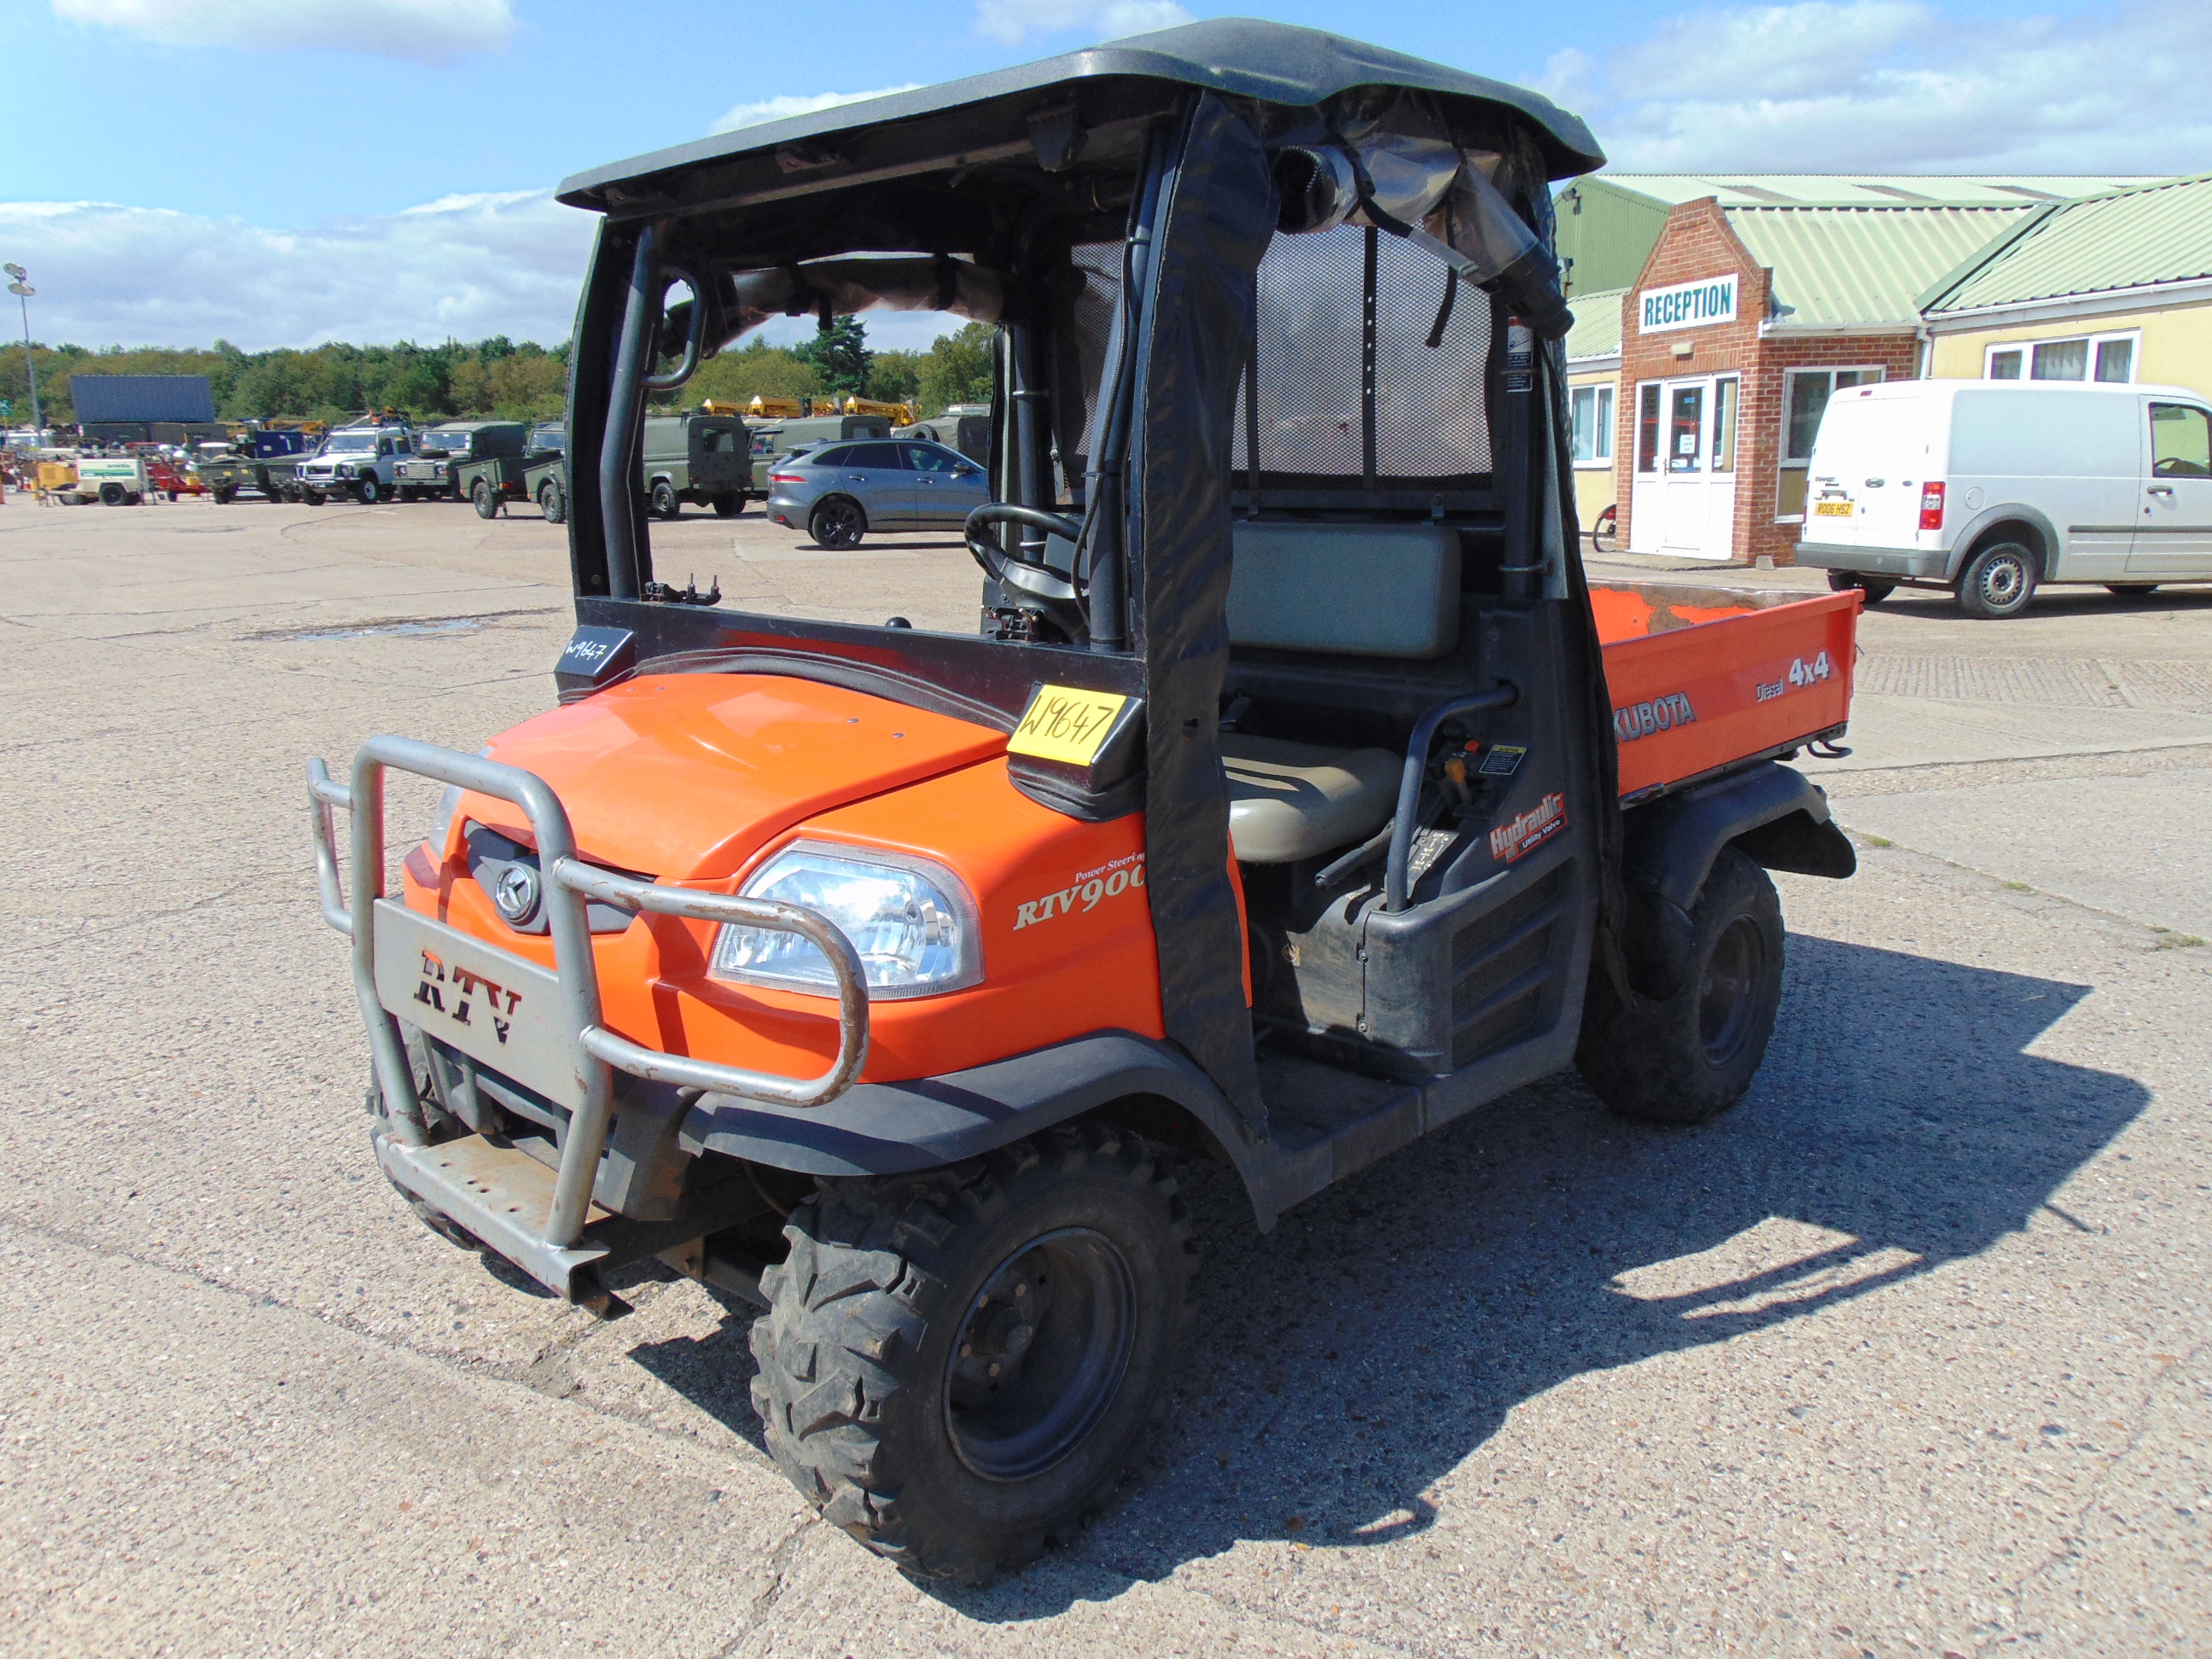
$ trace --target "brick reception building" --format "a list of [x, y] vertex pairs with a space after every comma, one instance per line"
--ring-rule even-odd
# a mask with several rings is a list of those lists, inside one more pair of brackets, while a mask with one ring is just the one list
[[[1837, 388], [1926, 373], [1922, 294], [2041, 210], [2112, 179], [1774, 177], [1719, 179], [1603, 174], [1578, 181], [1559, 198], [1560, 252], [1572, 260], [1571, 304], [1618, 307], [1618, 336], [1594, 318], [1577, 331], [1590, 343], [1571, 354], [1578, 508], [1587, 528], [1610, 475], [1619, 544], [1635, 551], [1749, 562], [1791, 563], [1802, 517], [1807, 463], [1822, 410]], [[1617, 381], [1608, 398], [1599, 383], [1615, 362]], [[1609, 434], [1588, 429], [1609, 415]]]

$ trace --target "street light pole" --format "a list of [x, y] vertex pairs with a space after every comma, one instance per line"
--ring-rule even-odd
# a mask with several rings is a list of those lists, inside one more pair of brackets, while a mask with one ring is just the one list
[[35, 364], [27, 319], [27, 299], [37, 292], [27, 283], [27, 272], [21, 265], [9, 264], [3, 268], [10, 278], [9, 291], [18, 296], [22, 321], [27, 378], [32, 409], [32, 426], [34, 443], [43, 435], [43, 424], [36, 382]]

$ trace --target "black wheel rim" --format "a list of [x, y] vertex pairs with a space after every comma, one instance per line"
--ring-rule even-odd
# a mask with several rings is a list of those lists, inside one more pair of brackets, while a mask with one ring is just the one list
[[1699, 1001], [1699, 1034], [1709, 1062], [1724, 1066], [1738, 1054], [1749, 1034], [1765, 952], [1764, 941], [1753, 918], [1740, 915], [1723, 931], [1707, 961]]
[[969, 1469], [988, 1480], [1013, 1482], [1039, 1475], [1067, 1458], [1092, 1431], [1119, 1390], [1133, 1340], [1135, 1295], [1132, 1273], [1121, 1249], [1102, 1233], [1073, 1227], [1045, 1235], [1003, 1262], [975, 1297], [955, 1336], [945, 1376], [945, 1418], [956, 1452]]
[[844, 546], [857, 539], [861, 532], [859, 509], [848, 503], [837, 503], [823, 509], [821, 516], [822, 533], [817, 538], [829, 546]]

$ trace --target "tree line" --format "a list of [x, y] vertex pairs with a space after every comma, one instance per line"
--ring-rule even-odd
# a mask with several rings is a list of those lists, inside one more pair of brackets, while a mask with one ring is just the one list
[[[70, 344], [32, 347], [42, 413], [51, 425], [75, 424], [71, 375], [206, 375], [220, 419], [288, 418], [337, 422], [367, 410], [396, 410], [419, 422], [477, 416], [531, 420], [559, 418], [564, 405], [568, 345], [549, 347], [501, 336], [477, 343], [357, 346], [343, 343], [251, 353], [220, 339], [211, 348], [89, 348]], [[917, 404], [932, 414], [951, 404], [988, 400], [991, 392], [993, 330], [973, 323], [922, 351], [871, 350], [860, 319], [847, 318], [817, 338], [789, 349], [754, 343], [708, 361], [684, 386], [656, 400], [669, 406], [687, 406], [708, 398], [745, 403], [754, 397], [854, 396]], [[0, 348], [0, 398], [12, 402], [11, 424], [27, 424], [31, 416], [23, 349]]]

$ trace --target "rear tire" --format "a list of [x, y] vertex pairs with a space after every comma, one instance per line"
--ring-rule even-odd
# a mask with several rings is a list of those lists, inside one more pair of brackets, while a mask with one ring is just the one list
[[2118, 597], [2129, 598], [2141, 598], [2155, 592], [2160, 584], [2148, 582], [2136, 583], [2108, 583], [2104, 585], [2109, 592]]
[[725, 495], [716, 496], [713, 502], [713, 508], [717, 516], [726, 518], [740, 516], [744, 512], [745, 502], [744, 496], [738, 495]]
[[1592, 974], [1577, 1054], [1577, 1067], [1589, 1087], [1618, 1115], [1664, 1123], [1696, 1124], [1711, 1121], [1741, 1099], [1764, 1060], [1781, 996], [1785, 938], [1778, 897], [1766, 872], [1739, 850], [1722, 850], [1691, 913], [1694, 940], [1686, 988], [1672, 998], [1623, 1004], [1607, 974]]
[[538, 501], [544, 516], [548, 522], [556, 524], [565, 523], [567, 513], [564, 492], [557, 480], [549, 478], [541, 484], [538, 493]]
[[1972, 554], [1961, 574], [1957, 588], [1958, 604], [1970, 616], [1986, 620], [2005, 619], [2021, 614], [2032, 599], [2038, 582], [2037, 561], [2031, 550], [2017, 543], [1994, 543]]
[[866, 514], [859, 503], [847, 497], [833, 497], [817, 505], [808, 520], [809, 533], [818, 545], [832, 550], [858, 547], [866, 530]]
[[1842, 570], [1830, 570], [1827, 581], [1832, 592], [1860, 591], [1864, 596], [1864, 605], [1870, 607], [1880, 604], [1893, 594], [1898, 585], [1896, 581], [1869, 576], [1862, 573]]
[[1618, 550], [1617, 528], [1618, 507], [1616, 503], [1601, 511], [1593, 523], [1591, 533], [1593, 552], [1609, 555]]
[[675, 520], [681, 515], [681, 502], [672, 484], [666, 480], [660, 480], [653, 485], [650, 494], [651, 510], [655, 516], [664, 520]]
[[498, 516], [502, 502], [499, 493], [494, 489], [487, 479], [478, 478], [472, 487], [471, 498], [477, 514], [480, 519], [489, 520]]
[[1184, 1346], [1196, 1251], [1186, 1210], [1156, 1148], [1107, 1124], [1064, 1126], [972, 1161], [920, 1175], [828, 1182], [789, 1218], [789, 1257], [762, 1275], [771, 1311], [753, 1326], [754, 1398], [770, 1455], [828, 1521], [915, 1574], [975, 1583], [1027, 1561], [1103, 1502], [1146, 1427]]

